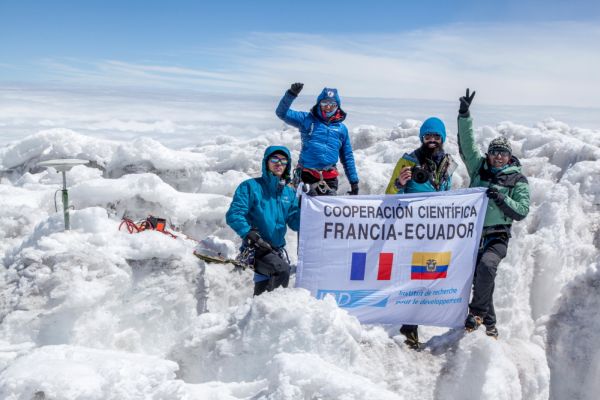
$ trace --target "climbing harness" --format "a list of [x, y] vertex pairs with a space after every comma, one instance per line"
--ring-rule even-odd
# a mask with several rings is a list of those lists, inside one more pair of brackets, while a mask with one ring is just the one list
[[293, 185], [296, 189], [301, 182], [308, 188], [303, 189], [309, 196], [330, 195], [335, 195], [337, 191], [337, 185], [331, 188], [330, 184], [334, 184], [339, 174], [338, 169], [334, 166], [321, 170], [303, 167], [299, 163], [294, 172], [294, 177], [292, 181]]

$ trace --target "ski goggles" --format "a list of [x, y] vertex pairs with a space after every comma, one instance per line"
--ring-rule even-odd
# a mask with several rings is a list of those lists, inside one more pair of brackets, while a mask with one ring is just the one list
[[494, 157], [499, 155], [503, 157], [507, 157], [510, 156], [510, 152], [508, 150], [494, 149], [493, 149], [488, 152], [488, 154], [493, 157]]
[[273, 164], [280, 164], [283, 166], [287, 166], [288, 164], [288, 160], [284, 158], [275, 157], [271, 157], [270, 159], [269, 157], [269, 162]]

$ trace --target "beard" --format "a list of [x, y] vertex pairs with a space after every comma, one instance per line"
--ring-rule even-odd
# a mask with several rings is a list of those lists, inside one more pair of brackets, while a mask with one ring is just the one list
[[433, 156], [439, 153], [444, 153], [443, 144], [444, 143], [430, 142], [423, 142], [421, 148], [421, 152], [428, 158], [433, 158]]

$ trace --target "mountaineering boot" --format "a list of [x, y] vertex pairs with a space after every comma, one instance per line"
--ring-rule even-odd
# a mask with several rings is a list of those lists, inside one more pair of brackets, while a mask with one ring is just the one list
[[403, 325], [400, 329], [400, 333], [406, 337], [405, 344], [410, 348], [414, 350], [420, 350], [420, 344], [418, 338], [418, 330], [417, 326], [413, 325]]
[[465, 329], [469, 332], [473, 332], [471, 331], [477, 330], [482, 323], [483, 322], [482, 318], [471, 313], [469, 313], [469, 314], [465, 321]]
[[496, 339], [498, 338], [498, 331], [495, 325], [486, 325], [486, 335]]

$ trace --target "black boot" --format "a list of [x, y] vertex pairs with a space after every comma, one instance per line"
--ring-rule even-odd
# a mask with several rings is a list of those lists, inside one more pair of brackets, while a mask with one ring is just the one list
[[404, 335], [406, 339], [404, 343], [414, 350], [420, 350], [420, 345], [418, 337], [418, 325], [403, 325], [400, 329], [400, 333]]
[[486, 335], [496, 339], [498, 338], [498, 331], [495, 325], [486, 325]]
[[469, 332], [471, 332], [477, 330], [481, 324], [482, 324], [483, 320], [480, 316], [477, 316], [471, 313], [470, 312], [465, 321], [465, 329]]

